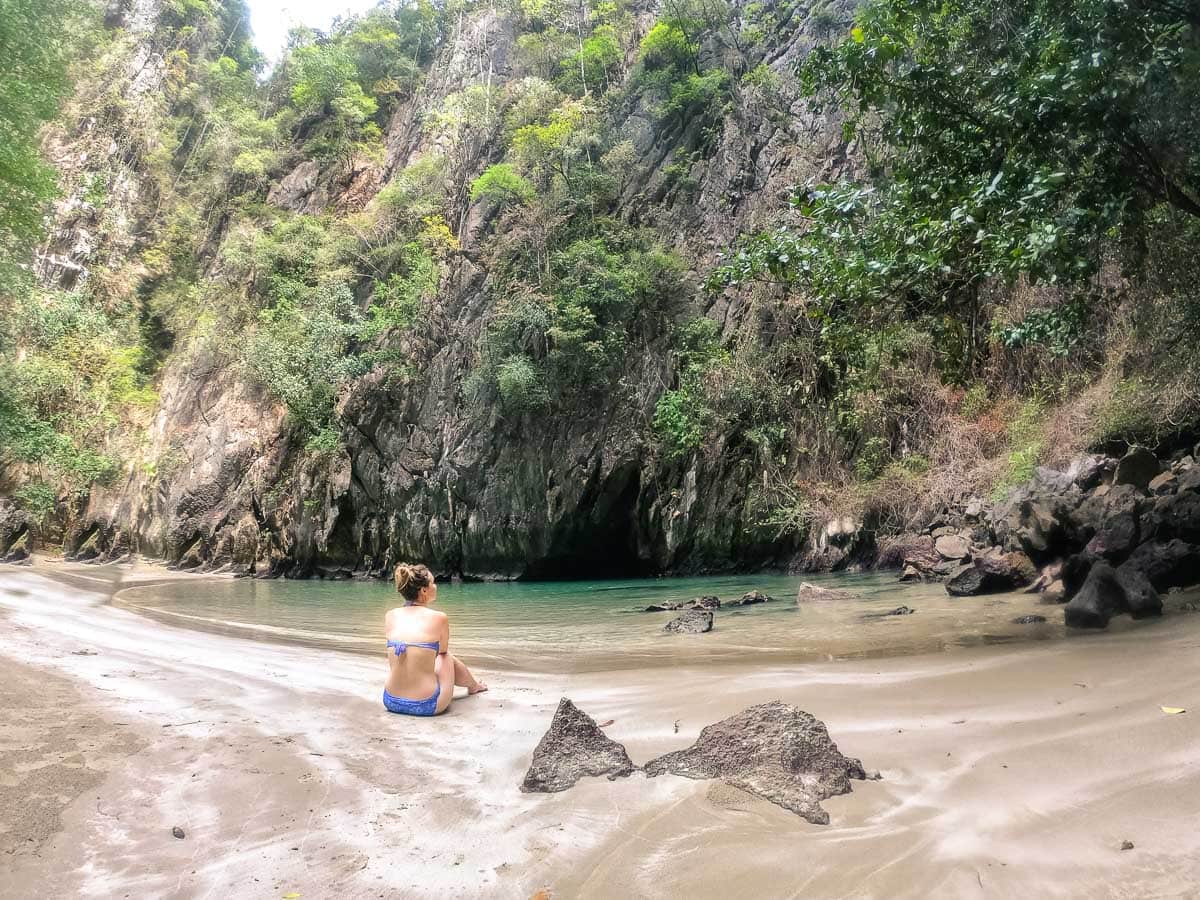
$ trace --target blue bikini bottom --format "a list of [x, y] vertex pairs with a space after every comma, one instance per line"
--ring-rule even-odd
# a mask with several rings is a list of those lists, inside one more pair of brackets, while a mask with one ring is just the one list
[[437, 702], [440, 695], [440, 681], [433, 695], [423, 700], [415, 700], [393, 696], [385, 689], [383, 693], [383, 704], [388, 711], [393, 713], [417, 716], [434, 716], [437, 712]]

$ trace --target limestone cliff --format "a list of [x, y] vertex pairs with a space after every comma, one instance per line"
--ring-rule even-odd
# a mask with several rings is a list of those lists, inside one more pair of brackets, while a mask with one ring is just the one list
[[[655, 402], [673, 378], [671, 346], [662, 323], [644, 324], [631, 336], [627, 370], [601, 401], [563, 414], [510, 413], [464, 401], [463, 387], [499, 298], [484, 250], [497, 211], [468, 197], [467, 185], [502, 152], [495, 132], [456, 150], [448, 192], [461, 249], [451, 260], [433, 306], [402, 340], [417, 370], [401, 383], [376, 370], [356, 380], [337, 400], [342, 448], [319, 458], [305, 453], [289, 427], [286, 408], [226, 360], [189, 346], [172, 348], [159, 375], [159, 402], [141, 452], [111, 484], [96, 487], [65, 537], [66, 552], [107, 558], [137, 551], [189, 567], [229, 567], [261, 575], [381, 573], [399, 559], [419, 560], [464, 577], [559, 577], [715, 570], [786, 564], [799, 547], [759, 522], [749, 496], [763, 472], [754, 447], [719, 439], [682, 461], [666, 461], [647, 438]], [[698, 286], [716, 254], [741, 232], [778, 216], [793, 185], [813, 175], [834, 175], [846, 158], [836, 132], [791, 100], [783, 115], [764, 115], [761, 96], [736, 91], [699, 152], [698, 122], [664, 126], [635, 92], [610, 114], [618, 139], [633, 146], [615, 214], [626, 221], [654, 229], [691, 263], [690, 295], [680, 299], [677, 316], [706, 314], [733, 335], [747, 312], [736, 297], [709, 298]], [[502, 87], [515, 73], [512, 58], [520, 26], [514, 14], [486, 5], [460, 16], [437, 49], [419, 90], [396, 107], [384, 136], [385, 158], [346, 166], [300, 158], [267, 189], [269, 204], [308, 215], [362, 209], [407, 165], [433, 151], [438, 136], [420, 124], [452, 94], [476, 83]], [[110, 201], [126, 220], [107, 244], [92, 240], [76, 200], [60, 203], [53, 240], [42, 257], [42, 278], [65, 285], [104, 254], [136, 253], [137, 170], [134, 165]], [[155, 3], [141, 0], [124, 12], [134, 44], [123, 94], [140, 116], [166, 67], [154, 41]], [[812, 38], [805, 7], [796, 6], [747, 58], [783, 75]], [[120, 153], [118, 136], [91, 133], [86, 122], [51, 140], [52, 153], [65, 168], [86, 166], [91, 153]], [[642, 35], [654, 23], [655, 8], [644, 7], [633, 20]], [[685, 187], [679, 186], [679, 148], [692, 153]]]

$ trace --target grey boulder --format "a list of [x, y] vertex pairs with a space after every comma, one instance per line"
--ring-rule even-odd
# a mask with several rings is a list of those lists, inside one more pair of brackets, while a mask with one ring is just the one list
[[710, 610], [690, 609], [683, 612], [677, 617], [666, 624], [663, 630], [673, 633], [696, 634], [704, 633], [712, 630], [713, 624], [713, 614]]
[[814, 824], [829, 824], [829, 815], [819, 804], [826, 798], [851, 792], [850, 780], [867, 778], [860, 761], [841, 754], [823, 723], [810, 714], [780, 700], [752, 707], [703, 729], [693, 746], [658, 757], [644, 765], [646, 775], [673, 774], [695, 779], [718, 778], [735, 787], [779, 805]]
[[534, 750], [532, 761], [521, 785], [522, 792], [560, 792], [572, 787], [580, 778], [607, 775], [609, 780], [630, 775], [635, 768], [624, 746], [607, 737], [592, 718], [580, 710], [567, 698], [562, 697], [549, 728]]

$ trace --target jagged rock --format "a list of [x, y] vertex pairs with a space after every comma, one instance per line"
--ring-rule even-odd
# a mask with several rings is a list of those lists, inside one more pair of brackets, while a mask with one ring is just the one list
[[1186, 491], [1156, 498], [1152, 506], [1144, 512], [1142, 519], [1143, 540], [1155, 539], [1163, 541], [1177, 538], [1189, 543], [1200, 543], [1200, 493]]
[[1177, 478], [1175, 474], [1171, 472], [1163, 472], [1151, 479], [1148, 485], [1148, 490], [1153, 494], [1166, 494], [1170, 493], [1175, 489], [1177, 482]]
[[816, 601], [847, 600], [853, 598], [853, 594], [845, 590], [825, 588], [808, 582], [803, 582], [799, 587], [797, 597], [797, 603]]
[[1071, 599], [1063, 611], [1066, 625], [1077, 628], [1105, 628], [1113, 615], [1128, 611], [1126, 595], [1114, 569], [1107, 562], [1096, 562], [1090, 569], [1086, 579], [1079, 591]]
[[707, 595], [691, 599], [683, 604], [681, 608], [686, 609], [712, 610], [720, 608], [722, 604], [721, 600], [717, 596]]
[[1132, 511], [1124, 511], [1103, 520], [1102, 526], [1086, 545], [1086, 551], [1094, 556], [1101, 557], [1117, 563], [1128, 556], [1137, 545], [1139, 537], [1139, 519]]
[[1048, 498], [1024, 496], [1019, 492], [995, 509], [993, 516], [994, 528], [997, 538], [1006, 550], [1023, 552], [1031, 558], [1041, 560], [1050, 558], [1058, 553], [1066, 538], [1065, 531], [1055, 504]]
[[924, 581], [925, 579], [922, 573], [914, 566], [908, 564], [904, 569], [899, 577], [899, 581], [907, 583], [912, 582]]
[[1048, 620], [1043, 616], [1030, 614], [1017, 617], [1012, 620], [1012, 624], [1020, 625], [1045, 623]]
[[733, 601], [731, 605], [749, 605], [773, 601], [773, 598], [760, 591], [755, 590], [745, 593], [742, 597], [737, 600]]
[[932, 529], [930, 533], [935, 543], [935, 547], [939, 539], [955, 534], [955, 529], [948, 525], [944, 525]]
[[954, 596], [976, 595], [1013, 590], [1029, 584], [1035, 579], [1036, 569], [1028, 556], [1020, 552], [990, 554], [975, 558], [973, 564], [962, 567], [951, 576], [946, 585], [947, 592]]
[[1135, 522], [1139, 521], [1145, 501], [1139, 488], [1131, 485], [1116, 485], [1109, 490], [1097, 489], [1067, 514], [1071, 539], [1078, 544], [1085, 544], [1094, 536], [1105, 529], [1107, 524], [1119, 516], [1127, 515]]
[[1162, 600], [1158, 593], [1141, 570], [1123, 564], [1116, 569], [1117, 578], [1125, 594], [1127, 608], [1132, 618], [1138, 619], [1162, 615]]
[[958, 534], [946, 534], [935, 539], [935, 549], [940, 556], [948, 560], [960, 560], [968, 556], [970, 552], [968, 541]]
[[549, 728], [534, 750], [532, 761], [521, 785], [522, 792], [558, 792], [568, 789], [583, 777], [607, 775], [609, 780], [630, 775], [635, 768], [624, 746], [607, 737], [592, 718], [577, 708], [571, 700], [563, 697], [559, 704]]
[[1098, 558], [1089, 552], [1085, 551], [1074, 555], [1064, 561], [1061, 578], [1067, 597], [1072, 596], [1078, 592], [1086, 580], [1091, 568], [1096, 562]]
[[1106, 457], [1095, 455], [1084, 455], [1073, 460], [1067, 469], [1067, 473], [1071, 475], [1076, 486], [1085, 491], [1090, 490], [1098, 486], [1109, 471], [1115, 468], [1115, 460]]
[[1147, 489], [1150, 482], [1160, 471], [1161, 466], [1158, 460], [1152, 452], [1145, 448], [1138, 447], [1132, 449], [1118, 462], [1113, 481], [1114, 485], [1131, 485], [1143, 490]]
[[851, 791], [850, 778], [862, 780], [867, 777], [859, 760], [843, 756], [821, 721], [792, 705], [775, 701], [751, 707], [704, 729], [693, 746], [655, 758], [643, 767], [649, 778], [668, 773], [696, 779], [719, 778], [733, 786], [781, 806], [815, 824], [828, 824], [829, 818], [819, 801]]
[[663, 630], [674, 633], [697, 634], [711, 631], [713, 624], [713, 614], [710, 610], [696, 609], [689, 609], [665, 625]]
[[876, 613], [869, 613], [864, 616], [865, 619], [885, 618], [890, 617], [914, 614], [916, 610], [905, 606], [901, 606], [888, 611]]
[[1141, 572], [1155, 589], [1161, 592], [1173, 587], [1183, 587], [1200, 582], [1200, 547], [1175, 539], [1164, 543], [1155, 541], [1143, 544], [1136, 549], [1122, 567]]
[[13, 547], [24, 542], [27, 548], [29, 544], [28, 536], [32, 523], [32, 519], [26, 511], [18, 508], [11, 501], [0, 499], [0, 556], [6, 556]]
[[1063, 472], [1039, 465], [1035, 470], [1033, 479], [1036, 485], [1054, 492], [1062, 492], [1068, 490], [1075, 482], [1075, 476], [1069, 472]]
[[674, 611], [678, 610], [682, 607], [682, 603], [675, 601], [662, 601], [664, 602], [651, 604], [644, 608], [644, 612], [651, 612]]
[[972, 498], [967, 504], [964, 510], [964, 516], [970, 520], [978, 520], [983, 517], [985, 510], [984, 502], [978, 498]]
[[1177, 479], [1176, 486], [1177, 493], [1182, 494], [1186, 492], [1200, 492], [1200, 465], [1193, 465], [1193, 466], [1181, 472]]

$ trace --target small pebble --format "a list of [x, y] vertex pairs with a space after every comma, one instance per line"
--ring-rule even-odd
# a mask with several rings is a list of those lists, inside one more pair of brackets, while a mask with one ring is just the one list
[[183, 829], [179, 826], [174, 826], [172, 829], [172, 833], [175, 838], [180, 839], [185, 838], [185, 833]]
[[1125, 840], [1122, 844], [1120, 849], [1123, 851], [1132, 850], [1135, 846], [1131, 841]]

